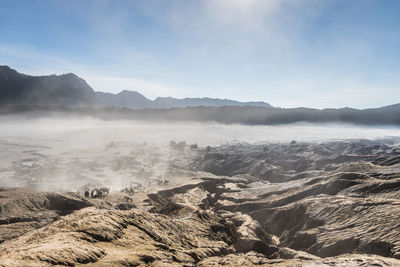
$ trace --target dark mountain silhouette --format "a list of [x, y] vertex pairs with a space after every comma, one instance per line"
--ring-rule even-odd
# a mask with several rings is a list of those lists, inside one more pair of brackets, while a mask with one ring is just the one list
[[121, 107], [126, 107], [136, 109], [149, 108], [153, 107], [153, 102], [145, 97], [139, 93], [135, 91], [130, 91], [124, 90], [117, 94], [108, 93], [100, 92], [96, 92], [97, 95], [101, 103], [106, 106]]
[[45, 116], [50, 113], [54, 114], [58, 113], [61, 117], [70, 116], [79, 116], [86, 115], [107, 120], [130, 119], [134, 120], [155, 121], [198, 121], [205, 122], [210, 121], [228, 124], [267, 125], [287, 124], [300, 122], [319, 123], [346, 123], [375, 126], [384, 125], [393, 125], [400, 126], [400, 105], [396, 105], [373, 109], [358, 110], [345, 108], [343, 109], [329, 109], [321, 110], [317, 109], [301, 108], [286, 109], [244, 106], [202, 107], [192, 107], [161, 109], [134, 109], [119, 107], [92, 107], [88, 106], [74, 107], [62, 106], [8, 105], [0, 105], [0, 114], [27, 114], [30, 116]]
[[73, 74], [42, 76], [36, 77], [22, 74], [6, 66], [0, 66], [0, 114], [25, 113], [40, 115], [44, 115], [50, 112], [60, 112], [64, 114], [83, 114], [108, 119], [164, 120], [199, 121], [214, 121], [224, 123], [236, 123], [256, 125], [283, 124], [300, 122], [321, 123], [337, 122], [370, 125], [400, 125], [400, 104], [362, 110], [349, 108], [330, 109], [290, 108], [292, 109], [272, 108], [269, 104], [262, 102], [239, 102], [225, 99], [195, 98], [176, 99], [171, 97], [163, 98], [158, 98], [153, 101], [134, 91], [123, 91], [118, 94], [95, 92], [84, 80]]
[[159, 97], [154, 100], [154, 106], [158, 108], [184, 107], [207, 106], [211, 107], [211, 106], [215, 107], [222, 106], [255, 106], [273, 108], [270, 104], [263, 102], [242, 102], [226, 99], [202, 98], [190, 98], [178, 99], [170, 97]]
[[129, 91], [125, 90], [117, 94], [96, 92], [81, 78], [72, 73], [60, 75], [38, 76], [33, 76], [22, 74], [7, 66], [0, 66], [0, 104], [29, 104], [77, 106], [92, 105], [120, 107], [125, 107], [134, 109], [153, 108], [167, 108], [182, 107], [205, 106], [250, 106], [273, 107], [266, 102], [242, 102], [225, 99], [199, 98], [192, 98], [178, 99], [170, 97], [160, 97], [153, 101], [148, 99], [136, 91]]
[[148, 108], [166, 108], [189, 107], [203, 106], [207, 107], [230, 106], [255, 106], [273, 108], [270, 104], [263, 102], [242, 102], [226, 99], [200, 98], [188, 98], [180, 99], [169, 97], [158, 97], [153, 101], [148, 99], [139, 93], [135, 91], [129, 91], [125, 90], [117, 94], [105, 93], [101, 92], [97, 92], [97, 95], [102, 103], [106, 106], [123, 107], [131, 108], [135, 109]]
[[93, 105], [99, 103], [96, 95], [92, 88], [86, 83], [86, 81], [71, 73], [60, 75], [38, 76], [33, 76], [22, 74], [14, 70], [7, 66], [0, 66], [0, 103], [5, 104], [30, 104], [53, 105], [69, 105], [73, 106], [86, 105]]

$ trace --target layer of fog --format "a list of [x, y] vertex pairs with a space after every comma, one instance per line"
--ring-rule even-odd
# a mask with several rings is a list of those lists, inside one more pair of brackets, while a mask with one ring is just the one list
[[126, 120], [112, 121], [105, 121], [88, 117], [76, 119], [59, 119], [49, 118], [27, 119], [2, 116], [0, 120], [0, 139], [5, 140], [29, 140], [39, 143], [55, 140], [63, 141], [68, 147], [75, 146], [79, 147], [83, 145], [88, 146], [111, 141], [139, 142], [146, 142], [162, 145], [167, 143], [171, 140], [183, 140], [189, 143], [196, 143], [200, 145], [216, 145], [243, 142], [249, 143], [276, 142], [288, 142], [292, 140], [305, 141], [320, 141], [350, 139], [372, 139], [388, 137], [400, 137], [400, 127], [365, 127], [346, 124], [312, 124], [302, 123], [283, 125], [266, 125], [254, 126], [211, 123], [187, 122], [143, 122]]
[[182, 171], [197, 152], [187, 149], [183, 152], [170, 149], [169, 141], [184, 141], [188, 144], [196, 144], [200, 146], [243, 143], [288, 142], [292, 140], [301, 141], [323, 141], [347, 139], [374, 139], [388, 137], [400, 137], [400, 128], [371, 128], [346, 125], [322, 125], [300, 124], [273, 126], [260, 126], [226, 125], [214, 123], [179, 122], [153, 122], [149, 123], [134, 121], [104, 121], [87, 117], [71, 119], [43, 118], [34, 119], [18, 118], [3, 116], [0, 120], [0, 186], [15, 186], [30, 187], [45, 190], [77, 190], [87, 183], [106, 185], [115, 190], [123, 188], [133, 181], [141, 184], [145, 187], [154, 187], [167, 180], [172, 183], [179, 183], [182, 176], [190, 175]]

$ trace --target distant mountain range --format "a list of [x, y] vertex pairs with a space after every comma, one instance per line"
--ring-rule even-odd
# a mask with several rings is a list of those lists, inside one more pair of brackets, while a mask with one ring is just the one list
[[170, 97], [158, 97], [154, 101], [147, 98], [135, 91], [129, 91], [125, 90], [117, 94], [96, 92], [88, 85], [86, 81], [71, 73], [60, 75], [38, 76], [33, 76], [22, 74], [7, 66], [0, 66], [0, 104], [29, 104], [52, 105], [81, 106], [87, 105], [92, 106], [124, 107], [133, 109], [154, 108], [193, 107], [198, 106], [211, 106], [215, 107], [222, 106], [255, 106], [272, 108], [270, 104], [263, 102], [242, 102], [226, 99], [200, 98], [190, 98], [178, 99]]
[[272, 106], [265, 102], [242, 102], [226, 99], [202, 98], [188, 98], [180, 99], [169, 97], [158, 97], [153, 101], [148, 99], [139, 93], [135, 91], [129, 91], [125, 90], [117, 94], [105, 93], [101, 92], [97, 92], [98, 97], [100, 98], [101, 102], [108, 106], [123, 107], [138, 109], [145, 108], [163, 108], [184, 107], [207, 106], [211, 106], [215, 107], [222, 106], [255, 106], [272, 108]]
[[177, 99], [169, 97], [160, 97], [152, 101], [135, 91], [123, 91], [117, 94], [96, 92], [82, 79], [72, 73], [61, 75], [39, 76], [31, 76], [20, 73], [6, 66], [0, 66], [0, 114], [27, 114], [31, 116], [45, 116], [49, 114], [59, 113], [63, 116], [69, 115], [87, 115], [107, 119], [127, 119], [164, 121], [168, 120], [183, 121], [214, 121], [224, 123], [235, 123], [257, 125], [285, 124], [299, 122], [324, 123], [348, 123], [368, 125], [400, 125], [400, 104], [376, 108], [359, 110], [350, 108], [330, 109], [292, 108], [288, 109], [276, 108], [264, 102], [240, 102], [226, 99], [194, 98]]

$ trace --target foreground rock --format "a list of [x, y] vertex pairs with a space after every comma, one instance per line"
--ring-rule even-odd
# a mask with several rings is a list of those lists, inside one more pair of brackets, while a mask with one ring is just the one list
[[317, 267], [340, 266], [352, 267], [363, 266], [397, 266], [400, 262], [393, 259], [376, 256], [353, 254], [346, 254], [341, 256], [325, 258], [315, 258], [310, 260], [306, 259], [278, 259], [274, 260], [266, 259], [259, 254], [252, 252], [245, 254], [232, 254], [222, 257], [210, 257], [200, 262], [197, 266], [201, 267], [212, 266], [230, 266], [234, 267], [251, 266], [275, 266], [286, 267], [290, 266], [303, 267], [319, 266]]
[[60, 218], [60, 216], [68, 214], [85, 207], [93, 206], [91, 203], [77, 194], [71, 193], [58, 194], [56, 193], [45, 193], [24, 189], [10, 189], [0, 188], [0, 243], [19, 236], [25, 233], [44, 226]]
[[181, 263], [192, 264], [208, 257], [225, 255], [234, 252], [230, 246], [232, 242], [220, 217], [204, 211], [185, 213], [185, 217], [170, 218], [169, 216], [153, 214], [135, 209], [127, 211], [108, 210], [93, 208], [86, 208], [66, 216], [60, 220], [8, 242], [0, 248], [0, 262], [7, 266], [70, 265], [89, 263], [94, 263], [98, 266], [122, 265], [135, 266], [144, 263], [159, 264], [164, 267], [166, 263]]
[[[43, 193], [27, 191], [23, 194], [12, 189], [2, 191], [1, 231], [3, 242], [0, 246], [0, 264], [7, 266], [91, 265], [98, 266], [216, 266], [400, 266], [400, 152], [398, 143], [392, 140], [374, 141], [337, 142], [322, 144], [276, 144], [257, 146], [229, 146], [199, 150], [196, 160], [191, 164], [183, 166], [184, 171], [205, 175], [201, 178], [198, 174], [182, 180], [181, 186], [164, 185], [159, 191], [149, 194], [143, 206], [121, 193], [112, 193], [104, 199], [86, 199], [76, 194]], [[21, 227], [17, 223], [29, 224]]]

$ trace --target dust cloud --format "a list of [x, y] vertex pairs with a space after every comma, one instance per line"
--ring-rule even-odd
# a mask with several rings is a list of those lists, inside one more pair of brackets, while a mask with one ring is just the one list
[[[121, 120], [105, 121], [89, 117], [73, 118], [32, 118], [13, 116], [1, 116], [0, 124], [0, 186], [15, 187], [27, 187], [43, 190], [78, 190], [88, 183], [107, 186], [114, 190], [118, 190], [133, 183], [138, 186], [148, 187], [171, 182], [179, 185], [179, 177], [193, 175], [185, 172], [191, 161], [196, 155], [196, 149], [189, 149], [191, 144], [196, 144], [200, 147], [240, 143], [291, 142], [291, 140], [313, 142], [348, 139], [373, 139], [387, 137], [400, 137], [400, 128], [373, 128], [344, 125], [327, 124], [323, 125], [303, 124], [264, 126], [229, 125], [214, 123], [182, 122], [150, 122]], [[171, 148], [170, 141], [185, 142], [187, 146], [183, 149]]]

